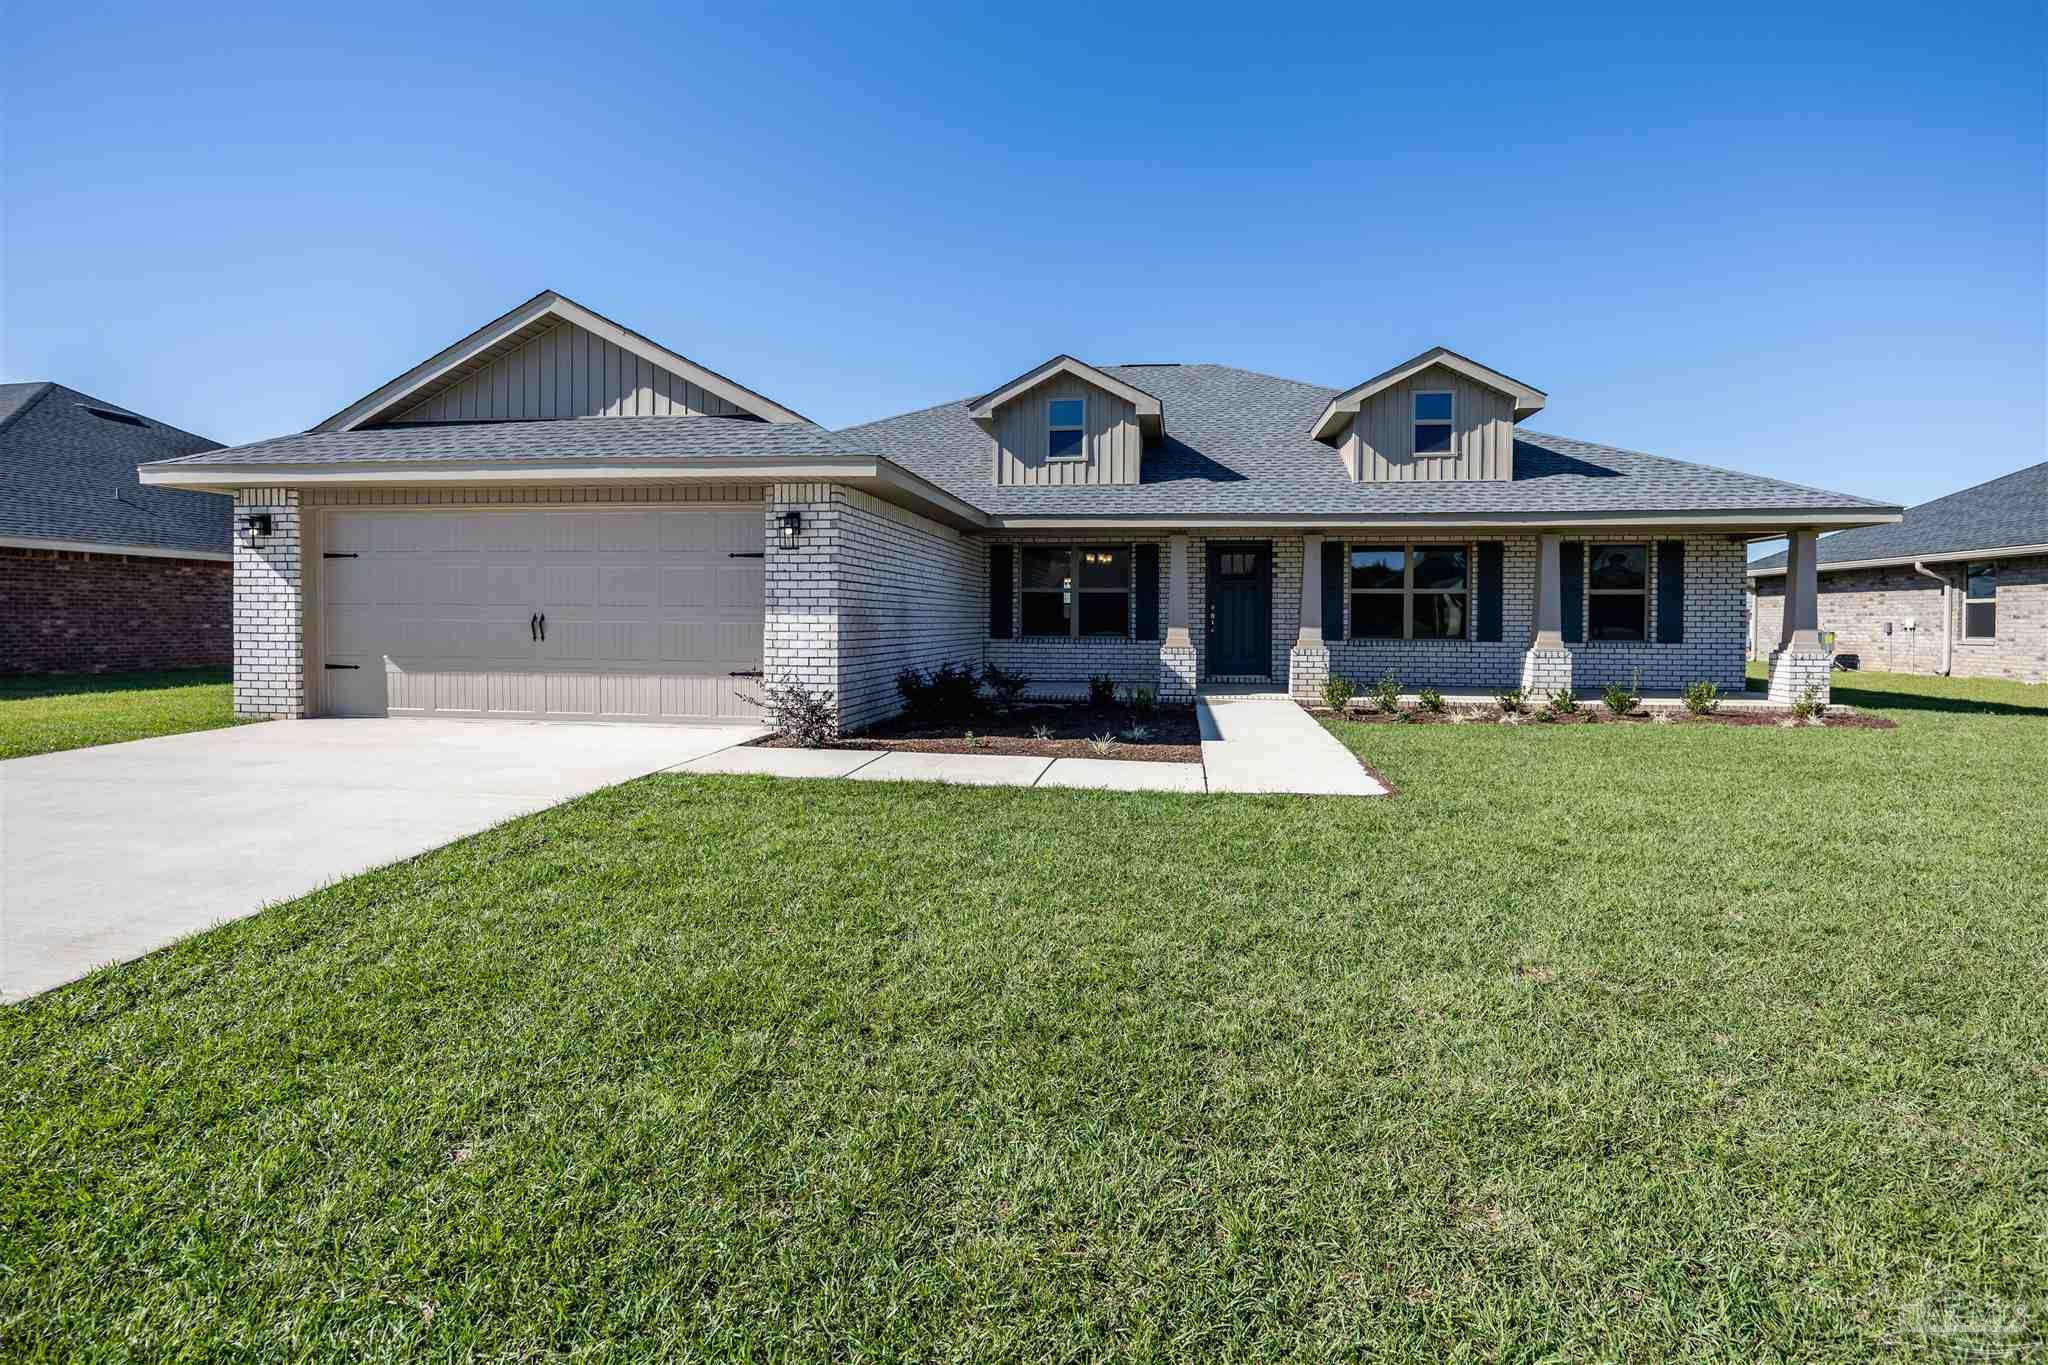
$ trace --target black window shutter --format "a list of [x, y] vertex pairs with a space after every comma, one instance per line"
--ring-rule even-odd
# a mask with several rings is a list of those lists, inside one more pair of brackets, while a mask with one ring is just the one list
[[988, 577], [989, 593], [989, 634], [991, 639], [1010, 639], [1012, 634], [1013, 573], [1013, 548], [1007, 545], [991, 546]]
[[1682, 643], [1684, 638], [1684, 542], [1676, 540], [1665, 540], [1657, 542], [1657, 640], [1661, 643]]
[[1345, 571], [1345, 546], [1341, 541], [1325, 540], [1321, 548], [1321, 591], [1322, 637], [1326, 641], [1344, 639]]
[[1583, 590], [1585, 559], [1584, 542], [1565, 540], [1560, 546], [1562, 611], [1562, 635], [1566, 642], [1582, 642], [1584, 638], [1584, 601]]
[[1160, 599], [1159, 546], [1155, 543], [1143, 543], [1136, 546], [1135, 553], [1137, 598], [1136, 609], [1136, 638], [1142, 640], [1155, 640], [1159, 638], [1159, 603]]
[[1484, 642], [1501, 642], [1503, 635], [1504, 557], [1502, 542], [1497, 541], [1479, 542], [1476, 580], [1478, 596], [1476, 618], [1478, 640]]

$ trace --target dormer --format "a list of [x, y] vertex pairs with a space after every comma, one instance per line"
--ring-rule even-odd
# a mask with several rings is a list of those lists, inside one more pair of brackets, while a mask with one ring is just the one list
[[1145, 444], [1157, 440], [1162, 430], [1163, 410], [1158, 398], [1104, 371], [1061, 354], [968, 405], [971, 418], [991, 437], [991, 480], [998, 485], [1128, 485], [1138, 483]]
[[1436, 347], [1331, 399], [1312, 430], [1313, 438], [1337, 448], [1352, 479], [1371, 482], [1416, 481], [1512, 480], [1515, 423], [1545, 406], [1545, 393], [1442, 347]]

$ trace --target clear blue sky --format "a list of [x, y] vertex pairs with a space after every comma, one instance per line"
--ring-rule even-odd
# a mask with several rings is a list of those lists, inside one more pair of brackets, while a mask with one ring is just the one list
[[1537, 428], [1913, 503], [2043, 458], [2048, 362], [2044, 158], [2048, 45], [2041, 5], [1662, 13], [1637, 3], [1607, 13], [1459, 6], [1113, 8], [1092, 18], [1032, 5], [949, 17], [939, 9], [685, 10], [668, 6], [321, 6], [298, 18], [228, 1], [216, 6], [15, 6], [0, 75], [5, 120], [0, 379], [57, 379], [231, 443], [303, 428], [542, 287], [553, 287], [826, 423], [839, 426], [974, 393], [1062, 350], [1099, 363], [1205, 359], [1341, 386], [1441, 342], [1549, 391]]

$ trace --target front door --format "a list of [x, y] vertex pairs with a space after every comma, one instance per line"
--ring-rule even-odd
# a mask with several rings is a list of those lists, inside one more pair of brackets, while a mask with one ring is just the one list
[[1271, 547], [1269, 542], [1211, 542], [1208, 547], [1207, 592], [1208, 604], [1207, 675], [1271, 676], [1270, 622], [1271, 618]]

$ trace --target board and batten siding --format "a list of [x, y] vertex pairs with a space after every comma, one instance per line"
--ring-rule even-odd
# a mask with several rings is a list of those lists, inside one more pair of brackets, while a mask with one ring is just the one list
[[[1432, 367], [1365, 401], [1345, 435], [1342, 447], [1346, 468], [1356, 480], [1375, 482], [1436, 482], [1511, 479], [1514, 432], [1513, 398], [1442, 367]], [[1413, 395], [1418, 391], [1446, 391], [1454, 393], [1454, 425], [1451, 453], [1419, 456], [1413, 452]]]
[[484, 420], [527, 420], [603, 416], [748, 416], [732, 403], [573, 324], [564, 321], [400, 413], [392, 420], [404, 422], [450, 422]]
[[[993, 473], [996, 484], [1025, 485], [1125, 485], [1139, 482], [1142, 440], [1135, 407], [1129, 402], [1063, 373], [1002, 405], [994, 411]], [[1083, 459], [1047, 460], [1048, 406], [1053, 399], [1085, 399]]]

